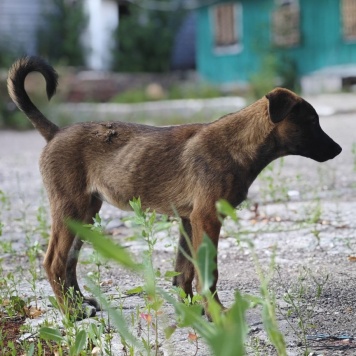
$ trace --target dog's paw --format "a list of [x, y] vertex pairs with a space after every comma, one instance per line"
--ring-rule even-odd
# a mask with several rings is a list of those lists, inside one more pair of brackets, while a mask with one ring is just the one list
[[85, 302], [82, 305], [83, 314], [85, 315], [85, 318], [89, 318], [95, 316], [97, 311], [96, 307], [92, 305]]
[[93, 317], [96, 315], [96, 308], [93, 306], [85, 302], [83, 302], [81, 306], [81, 310], [79, 312], [73, 313], [74, 316], [75, 314], [75, 320], [78, 321], [88, 318]]
[[85, 297], [83, 301], [83, 303], [88, 305], [94, 307], [96, 311], [100, 311], [102, 310], [101, 306], [95, 298], [87, 297]]

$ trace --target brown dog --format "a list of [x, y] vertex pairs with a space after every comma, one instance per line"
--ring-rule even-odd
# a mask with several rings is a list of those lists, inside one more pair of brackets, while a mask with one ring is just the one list
[[[196, 252], [205, 232], [217, 248], [221, 224], [216, 209], [216, 202], [223, 198], [235, 207], [246, 198], [249, 187], [264, 167], [276, 158], [288, 155], [300, 155], [322, 162], [333, 158], [341, 152], [341, 147], [322, 131], [317, 113], [311, 105], [289, 90], [277, 88], [253, 104], [238, 112], [227, 115], [212, 123], [157, 127], [119, 122], [95, 123], [82, 123], [60, 129], [43, 115], [30, 100], [24, 88], [25, 77], [32, 71], [39, 71], [46, 79], [48, 99], [54, 94], [57, 86], [57, 75], [53, 68], [39, 58], [29, 57], [18, 60], [9, 71], [8, 88], [11, 97], [47, 141], [40, 160], [41, 171], [50, 202], [52, 221], [51, 237], [44, 263], [48, 277], [59, 303], [63, 304], [63, 295], [71, 286], [82, 297], [76, 275], [76, 266], [82, 241], [71, 233], [65, 223], [66, 219], [74, 219], [89, 223], [99, 211], [104, 200], [121, 209], [130, 209], [129, 202], [133, 197], [140, 197], [144, 208], [150, 208], [165, 214], [173, 214], [172, 206], [179, 215]], [[192, 295], [192, 283], [195, 273], [193, 265], [180, 250], [177, 257], [176, 271], [182, 273], [173, 280], [175, 285], [181, 287], [188, 295]], [[99, 306], [94, 299], [84, 298], [86, 308], [82, 317], [94, 315]], [[185, 239], [182, 235], [179, 242], [180, 249], [191, 255]], [[217, 269], [211, 290], [219, 301], [216, 291], [218, 275]]]

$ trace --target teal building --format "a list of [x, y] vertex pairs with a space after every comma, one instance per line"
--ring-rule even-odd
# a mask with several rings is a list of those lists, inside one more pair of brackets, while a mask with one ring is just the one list
[[212, 4], [203, 6], [197, 10], [197, 32], [196, 53], [197, 69], [201, 77], [210, 82], [218, 84], [235, 83], [247, 83], [253, 74], [261, 70], [265, 58], [272, 54], [282, 60], [292, 62], [299, 77], [304, 76], [323, 68], [356, 63], [356, 0], [250, 0], [228, 1], [216, 1]]

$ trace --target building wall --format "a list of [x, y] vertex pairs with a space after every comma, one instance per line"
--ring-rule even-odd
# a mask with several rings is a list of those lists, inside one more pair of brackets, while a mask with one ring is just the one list
[[[211, 17], [211, 6], [198, 9], [197, 36], [197, 68], [202, 77], [212, 82], [219, 83], [226, 83], [247, 82], [253, 73], [258, 71], [265, 56], [272, 51], [271, 34], [271, 17], [275, 4], [275, 0], [240, 0], [243, 9], [242, 22], [243, 35], [242, 40], [242, 49], [239, 53], [229, 54], [214, 54], [213, 37], [213, 31]], [[282, 54], [295, 61], [299, 75], [304, 75], [316, 70], [329, 66], [356, 63], [356, 42], [344, 41], [342, 33], [342, 24], [339, 0], [300, 0], [301, 18], [301, 44], [294, 48], [278, 49], [273, 53]]]
[[340, 0], [322, 0], [316, 1], [304, 0], [300, 0], [301, 8], [301, 17], [302, 39], [301, 45], [294, 49], [285, 50], [285, 52], [295, 59], [298, 65], [299, 73], [303, 75], [322, 68], [330, 66], [354, 63], [356, 64], [356, 41], [348, 41], [343, 38], [342, 27], [342, 18]]
[[0, 46], [2, 45], [13, 50], [14, 52], [34, 54], [36, 50], [36, 35], [37, 27], [41, 14], [41, 0], [0, 0]]

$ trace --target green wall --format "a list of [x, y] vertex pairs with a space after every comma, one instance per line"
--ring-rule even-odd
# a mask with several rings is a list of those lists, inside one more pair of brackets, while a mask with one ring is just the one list
[[216, 83], [226, 83], [247, 82], [252, 75], [259, 71], [261, 64], [268, 53], [272, 53], [276, 55], [282, 55], [292, 60], [297, 64], [298, 75], [303, 75], [324, 67], [342, 64], [356, 63], [356, 42], [348, 42], [343, 39], [339, 0], [300, 0], [301, 18], [301, 42], [298, 47], [286, 49], [273, 49], [271, 43], [270, 20], [275, 4], [274, 0], [241, 0], [243, 12], [242, 18], [243, 24], [242, 49], [239, 53], [219, 55], [214, 52], [210, 7], [205, 7], [198, 10], [197, 33], [197, 65], [199, 73], [204, 79]]

